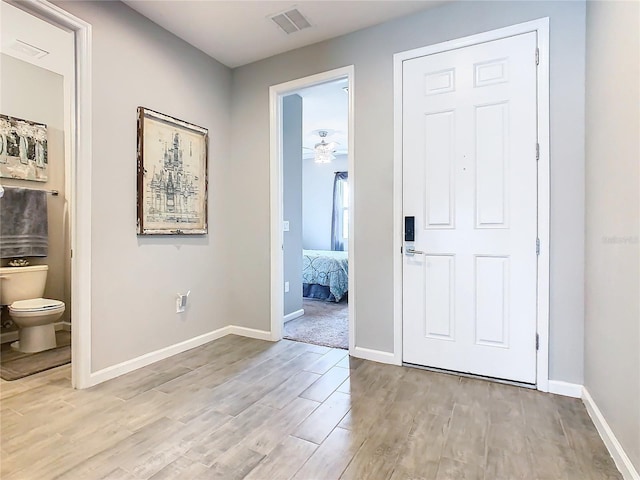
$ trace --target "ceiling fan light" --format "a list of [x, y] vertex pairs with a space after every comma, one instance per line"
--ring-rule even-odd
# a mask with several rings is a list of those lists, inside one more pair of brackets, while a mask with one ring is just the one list
[[336, 158], [333, 154], [335, 150], [335, 142], [326, 143], [325, 139], [328, 133], [328, 132], [323, 130], [318, 132], [319, 136], [321, 137], [321, 141], [314, 146], [314, 163], [329, 163]]
[[330, 163], [331, 161], [335, 159], [335, 157], [331, 152], [327, 152], [321, 151], [316, 150], [315, 155], [314, 162], [317, 163]]

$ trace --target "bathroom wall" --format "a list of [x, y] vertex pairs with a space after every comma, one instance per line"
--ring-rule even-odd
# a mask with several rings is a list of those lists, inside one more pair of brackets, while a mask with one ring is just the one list
[[[69, 226], [67, 211], [65, 207], [64, 106], [63, 77], [56, 73], [4, 54], [0, 54], [0, 113], [46, 124], [48, 137], [48, 159], [49, 165], [47, 182], [40, 182], [0, 178], [0, 184], [7, 186], [16, 186], [59, 191], [59, 196], [48, 196], [49, 257], [29, 257], [30, 264], [48, 264], [49, 269], [45, 294], [47, 298], [59, 299], [65, 302], [66, 309], [61, 321], [71, 321], [70, 285]], [[2, 266], [6, 265], [10, 259], [2, 259]], [[3, 322], [7, 313], [3, 310]]]

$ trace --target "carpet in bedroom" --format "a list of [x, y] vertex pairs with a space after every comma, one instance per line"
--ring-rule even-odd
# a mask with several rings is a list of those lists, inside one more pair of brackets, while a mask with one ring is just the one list
[[348, 349], [348, 304], [346, 300], [339, 303], [304, 298], [303, 303], [304, 315], [284, 324], [284, 338], [297, 341], [336, 348]]

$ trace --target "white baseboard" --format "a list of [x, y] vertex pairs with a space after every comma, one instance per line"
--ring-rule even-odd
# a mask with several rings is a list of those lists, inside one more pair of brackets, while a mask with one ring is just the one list
[[596, 427], [609, 452], [614, 460], [615, 464], [622, 474], [625, 480], [640, 480], [640, 476], [613, 432], [609, 426], [605, 418], [586, 388], [583, 388], [582, 398], [588, 413]]
[[130, 360], [106, 368], [90, 374], [90, 379], [88, 387], [93, 386], [143, 367], [193, 348], [200, 346], [227, 335], [231, 334], [264, 340], [271, 340], [271, 332], [243, 327], [230, 325], [173, 345], [151, 352]]
[[356, 346], [350, 354], [354, 357], [386, 364], [396, 364], [395, 357], [393, 353], [370, 349]]
[[284, 316], [284, 323], [285, 323], [300, 317], [304, 315], [304, 309], [300, 309]]
[[569, 397], [578, 398], [582, 398], [583, 386], [578, 384], [570, 383], [562, 381], [552, 380], [548, 380], [548, 391], [549, 393], [561, 395]]
[[229, 329], [228, 334], [233, 334], [246, 337], [257, 339], [270, 341], [272, 340], [272, 336], [270, 331], [261, 330], [231, 325], [227, 327]]
[[229, 334], [232, 327], [227, 326], [199, 336], [143, 355], [116, 365], [111, 366], [90, 374], [89, 384], [87, 387], [95, 385], [127, 373], [193, 348], [200, 346]]

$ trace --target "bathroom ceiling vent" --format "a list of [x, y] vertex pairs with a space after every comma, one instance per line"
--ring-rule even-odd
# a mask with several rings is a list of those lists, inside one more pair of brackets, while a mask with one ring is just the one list
[[17, 39], [9, 45], [9, 49], [26, 56], [36, 59], [40, 59], [49, 54], [49, 52], [27, 43]]
[[271, 16], [271, 20], [281, 29], [287, 34], [291, 34], [298, 31], [311, 27], [310, 22], [304, 17], [300, 11], [294, 8], [285, 12]]

